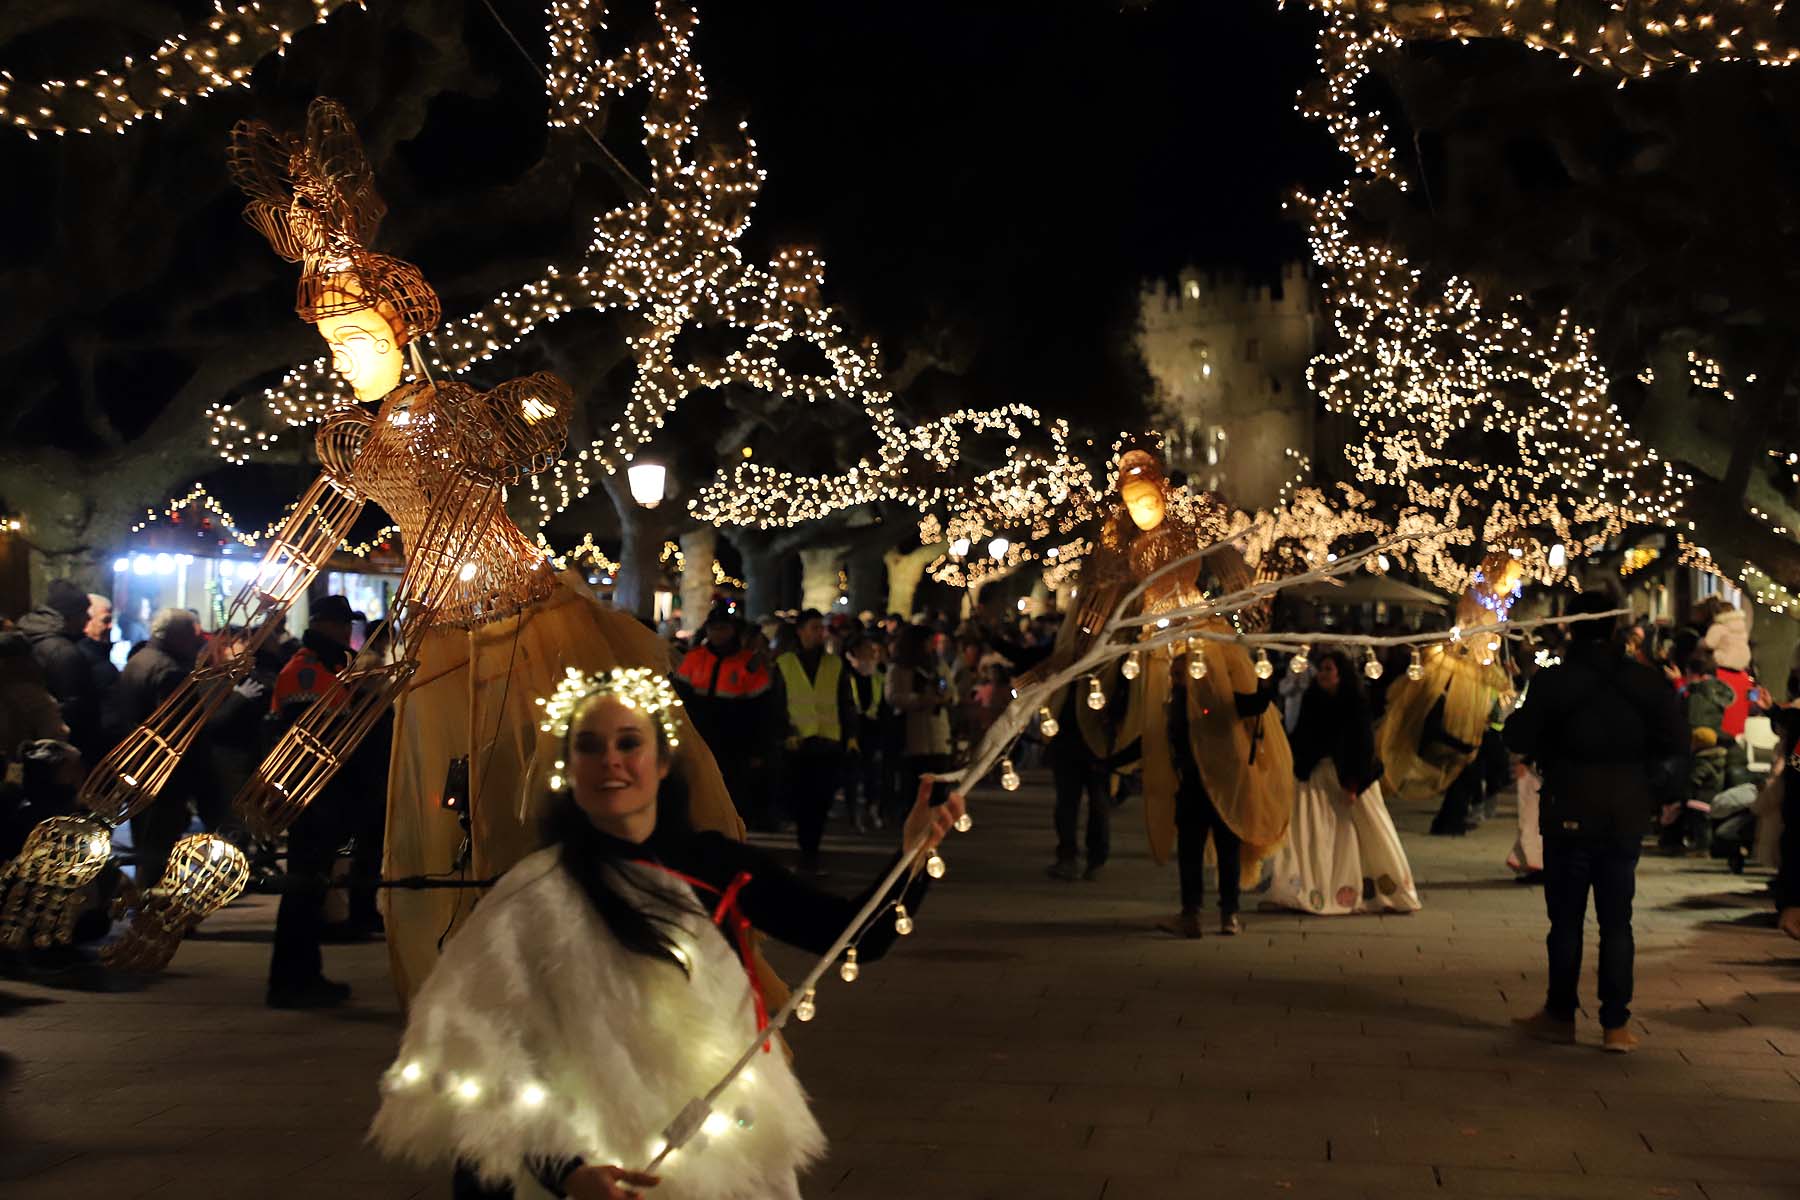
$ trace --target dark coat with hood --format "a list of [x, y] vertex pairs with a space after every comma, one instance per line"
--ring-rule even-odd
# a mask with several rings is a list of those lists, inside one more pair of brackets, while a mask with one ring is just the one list
[[82, 651], [80, 643], [86, 639], [84, 632], [67, 633], [65, 615], [46, 604], [21, 617], [17, 627], [30, 641], [33, 655], [42, 670], [46, 687], [58, 702], [63, 720], [70, 730], [70, 740], [87, 752], [100, 741], [101, 701], [91, 661]]
[[1652, 769], [1658, 763], [1687, 753], [1689, 733], [1676, 693], [1657, 671], [1622, 655], [1604, 638], [1574, 640], [1561, 663], [1539, 672], [1531, 682], [1524, 704], [1507, 719], [1504, 737], [1510, 749], [1536, 762], [1543, 780], [1539, 827], [1545, 837], [1636, 837], [1644, 834], [1653, 805]]
[[[1328, 693], [1315, 681], [1303, 695], [1295, 727], [1289, 738], [1296, 779], [1308, 781], [1321, 762], [1329, 758], [1334, 763], [1342, 786], [1359, 795], [1382, 777], [1382, 766], [1377, 756], [1372, 716], [1366, 696], [1353, 679], [1343, 678], [1335, 694]], [[1347, 676], [1348, 667], [1339, 672]]]

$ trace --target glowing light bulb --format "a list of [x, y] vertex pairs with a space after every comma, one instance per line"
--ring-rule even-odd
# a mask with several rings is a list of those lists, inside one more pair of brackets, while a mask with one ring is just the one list
[[417, 1083], [423, 1076], [423, 1069], [420, 1063], [414, 1061], [406, 1063], [400, 1073], [400, 1078], [403, 1083], [410, 1084]]
[[715, 1111], [707, 1115], [701, 1127], [701, 1132], [710, 1138], [719, 1136], [729, 1131], [732, 1126], [732, 1121], [727, 1115], [721, 1112]]
[[1090, 676], [1087, 702], [1089, 709], [1097, 711], [1104, 708], [1106, 703], [1106, 698], [1098, 676]]
[[482, 1090], [478, 1082], [472, 1079], [464, 1079], [455, 1085], [454, 1092], [457, 1099], [466, 1103], [479, 1099]]
[[1303, 646], [1290, 660], [1289, 665], [1290, 673], [1297, 676], [1304, 674], [1310, 665], [1308, 648]]
[[477, 564], [472, 561], [463, 564], [458, 573], [459, 579], [463, 582], [468, 582], [472, 580], [477, 572]]
[[544, 1088], [534, 1083], [524, 1086], [519, 1095], [519, 1101], [522, 1106], [530, 1108], [540, 1107], [546, 1100], [547, 1094]]
[[1385, 671], [1373, 648], [1369, 648], [1364, 666], [1364, 674], [1371, 681], [1379, 680]]
[[1000, 780], [1003, 789], [1010, 791], [1016, 791], [1020, 786], [1021, 780], [1011, 759], [1007, 758], [1002, 761]]
[[957, 832], [966, 833], [971, 829], [973, 824], [972, 818], [966, 811], [958, 817], [953, 826]]
[[1207, 665], [1202, 638], [1190, 638], [1188, 644], [1187, 665], [1188, 675], [1191, 680], [1198, 681], [1204, 679], [1207, 673]]
[[1266, 650], [1259, 649], [1254, 666], [1254, 672], [1258, 679], [1267, 680], [1272, 677], [1274, 668]]
[[847, 952], [846, 958], [840, 967], [839, 973], [842, 980], [847, 983], [854, 983], [860, 977], [860, 968], [857, 958], [857, 952], [855, 948], [850, 948]]
[[1060, 731], [1060, 725], [1048, 707], [1040, 708], [1039, 718], [1040, 722], [1039, 729], [1041, 735], [1046, 739], [1051, 739], [1056, 737]]
[[794, 1011], [794, 1016], [800, 1021], [809, 1023], [816, 1015], [815, 990], [808, 989], [797, 1004]]
[[947, 873], [947, 863], [934, 849], [927, 859], [925, 866], [926, 873], [933, 879], [940, 879]]
[[914, 922], [908, 914], [904, 905], [896, 905], [896, 916], [895, 925], [896, 933], [902, 936], [910, 935], [914, 928]]
[[1415, 647], [1412, 651], [1406, 673], [1409, 680], [1416, 681], [1422, 679], [1424, 671], [1420, 653]]
[[1122, 676], [1128, 680], [1134, 680], [1138, 678], [1141, 672], [1141, 661], [1139, 652], [1133, 650], [1126, 657], [1121, 669]]

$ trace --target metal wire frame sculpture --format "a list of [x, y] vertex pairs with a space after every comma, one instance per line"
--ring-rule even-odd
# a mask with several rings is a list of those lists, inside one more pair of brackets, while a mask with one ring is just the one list
[[160, 970], [170, 961], [186, 932], [241, 893], [250, 873], [244, 853], [223, 839], [212, 835], [200, 834], [182, 838], [174, 847], [163, 876], [156, 887], [143, 891], [136, 903], [137, 918], [125, 935], [102, 951], [102, 962], [117, 969], [146, 973]]
[[[245, 216], [280, 255], [303, 266], [295, 310], [334, 344], [337, 368], [376, 409], [346, 405], [327, 418], [315, 437], [323, 472], [303, 496], [228, 611], [227, 622], [250, 630], [245, 651], [232, 657], [218, 638], [181, 686], [92, 770], [78, 796], [95, 820], [33, 831], [32, 848], [0, 875], [0, 935], [44, 944], [68, 940], [78, 906], [108, 857], [93, 851], [108, 830], [147, 809], [282, 617], [335, 551], [369, 500], [384, 508], [399, 527], [409, 555], [388, 619], [394, 648], [389, 661], [352, 667], [287, 729], [233, 802], [252, 830], [267, 837], [286, 829], [316, 796], [408, 684], [422, 638], [435, 627], [471, 628], [520, 611], [552, 594], [556, 582], [543, 554], [505, 514], [502, 490], [555, 461], [565, 443], [572, 393], [555, 375], [534, 373], [483, 393], [461, 382], [399, 382], [401, 348], [436, 324], [439, 303], [416, 266], [366, 249], [385, 212], [353, 126], [337, 102], [320, 98], [310, 106], [304, 134], [279, 134], [258, 123], [240, 123], [233, 131], [230, 167], [250, 199]], [[120, 967], [154, 971], [166, 963], [183, 931], [241, 891], [244, 874], [211, 864], [234, 862], [228, 843], [195, 840], [139, 905], [132, 930], [110, 960]]]

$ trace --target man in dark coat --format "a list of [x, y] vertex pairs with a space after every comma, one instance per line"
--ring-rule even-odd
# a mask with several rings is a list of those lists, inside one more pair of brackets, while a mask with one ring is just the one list
[[[166, 608], [152, 616], [150, 639], [130, 658], [120, 676], [112, 708], [114, 725], [106, 734], [115, 744], [145, 719], [178, 687], [191, 671], [203, 643], [193, 615], [184, 609]], [[172, 848], [189, 826], [189, 802], [198, 799], [204, 804], [210, 788], [216, 787], [208, 749], [197, 742], [185, 755], [156, 799], [131, 822], [139, 886], [153, 886], [159, 881]]]
[[[1573, 1042], [1583, 936], [1589, 890], [1593, 892], [1600, 937], [1598, 986], [1604, 1049], [1624, 1053], [1636, 1048], [1637, 1040], [1628, 1027], [1634, 963], [1631, 911], [1637, 862], [1652, 806], [1651, 770], [1654, 763], [1686, 753], [1689, 734], [1675, 693], [1659, 672], [1623, 655], [1611, 640], [1616, 622], [1602, 618], [1574, 622], [1565, 661], [1534, 676], [1525, 701], [1506, 723], [1504, 736], [1511, 749], [1536, 763], [1543, 781], [1539, 823], [1544, 839], [1544, 893], [1550, 928], [1547, 940], [1549, 982], [1544, 1010], [1518, 1023], [1526, 1032], [1555, 1041]], [[1611, 596], [1589, 592], [1576, 598], [1574, 615], [1605, 613], [1617, 605]]]
[[31, 642], [32, 652], [43, 673], [45, 685], [58, 702], [64, 723], [70, 728], [70, 741], [88, 755], [100, 741], [100, 698], [90, 661], [80, 648], [85, 639], [90, 601], [87, 592], [67, 579], [60, 579], [50, 582], [44, 604], [21, 618], [17, 626]]

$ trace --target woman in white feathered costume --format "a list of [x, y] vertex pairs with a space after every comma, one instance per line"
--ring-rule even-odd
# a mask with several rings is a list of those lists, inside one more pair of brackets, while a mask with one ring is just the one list
[[[847, 900], [804, 885], [765, 854], [721, 835], [690, 830], [670, 770], [677, 744], [676, 699], [666, 679], [647, 670], [620, 669], [593, 678], [573, 674], [547, 703], [545, 729], [564, 736], [549, 845], [508, 871], [449, 945], [412, 1005], [400, 1053], [383, 1080], [383, 1102], [370, 1134], [383, 1153], [422, 1165], [455, 1167], [457, 1200], [554, 1195], [583, 1200], [619, 1200], [654, 1186], [657, 1200], [757, 1200], [798, 1197], [797, 1173], [823, 1152], [824, 1138], [776, 1037], [717, 1101], [700, 1134], [664, 1161], [657, 1178], [629, 1169], [657, 1157], [661, 1133], [690, 1100], [709, 1091], [761, 1029], [766, 1015], [749, 961], [751, 929], [822, 954], [869, 897]], [[905, 825], [905, 842], [921, 836], [933, 848], [963, 810], [960, 796], [934, 809], [922, 795]], [[882, 921], [856, 947], [862, 962], [879, 957], [895, 938], [894, 922]], [[911, 910], [919, 903], [927, 879], [919, 872], [899, 899]]]

